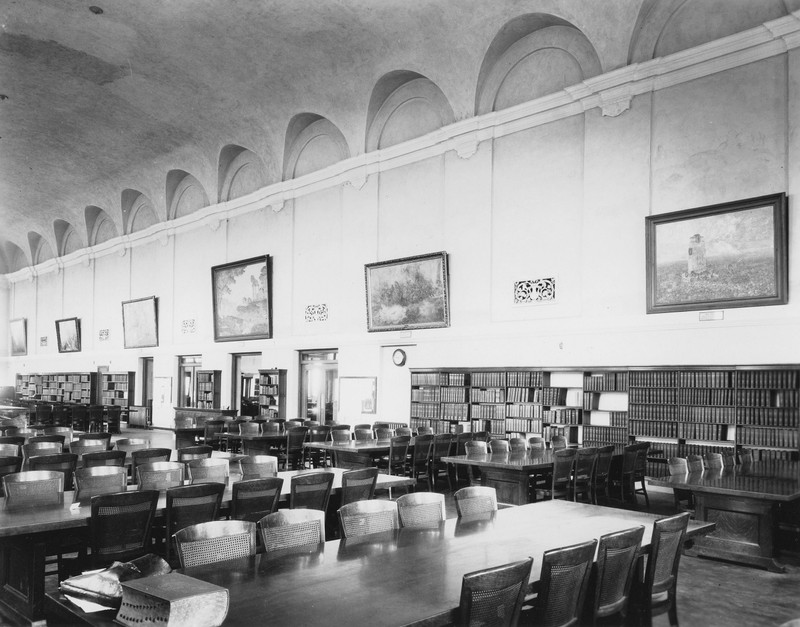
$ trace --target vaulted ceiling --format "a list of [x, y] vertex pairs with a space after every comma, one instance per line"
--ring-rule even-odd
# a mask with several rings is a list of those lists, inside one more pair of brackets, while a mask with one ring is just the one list
[[455, 122], [482, 113], [480, 88], [498, 60], [523, 36], [551, 27], [575, 29], [601, 73], [750, 28], [800, 8], [798, 0], [403, 0], [4, 0], [0, 16], [0, 273], [11, 272], [131, 231], [136, 225], [126, 217], [144, 203], [153, 216], [146, 223], [169, 220], [171, 199], [182, 189], [195, 189], [194, 205], [222, 201], [219, 172], [245, 149], [261, 163], [260, 185], [286, 179], [287, 139], [315, 120], [325, 120], [340, 136], [350, 156], [369, 150], [368, 124], [382, 98], [410, 77], [424, 77], [441, 91]]

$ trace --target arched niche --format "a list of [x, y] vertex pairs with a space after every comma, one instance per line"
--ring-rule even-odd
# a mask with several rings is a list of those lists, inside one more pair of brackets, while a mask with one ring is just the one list
[[488, 49], [483, 61], [476, 91], [476, 116], [503, 109], [548, 95], [602, 73], [601, 63], [594, 47], [584, 34], [574, 26], [554, 16], [531, 14], [514, 20], [501, 29]]
[[87, 233], [87, 238], [90, 246], [100, 244], [115, 238], [119, 235], [117, 227], [112, 219], [105, 211], [98, 207], [94, 206], [87, 206], [85, 209], [85, 217]]
[[200, 182], [189, 173], [179, 169], [175, 169], [168, 172], [166, 182], [167, 219], [179, 218], [190, 214], [210, 204], [206, 191]]
[[798, 8], [797, 0], [760, 0], [756, 2], [749, 0], [645, 0], [640, 9], [629, 49], [629, 63], [640, 63], [687, 49], [759, 26], [765, 22], [779, 18]]
[[53, 250], [49, 243], [38, 233], [32, 231], [28, 233], [28, 239], [31, 253], [32, 265], [37, 265], [54, 258]]
[[60, 219], [54, 220], [54, 234], [58, 252], [58, 256], [63, 256], [75, 252], [83, 247], [83, 243], [76, 229], [70, 223]]
[[427, 78], [414, 72], [406, 71], [396, 71], [385, 75], [376, 83], [371, 96], [368, 111], [365, 149], [368, 152], [398, 144], [411, 139], [422, 136], [454, 122], [453, 109], [440, 88]]
[[14, 243], [6, 241], [0, 244], [0, 256], [2, 259], [2, 263], [5, 268], [2, 272], [6, 273], [12, 273], [21, 270], [29, 265], [28, 259], [23, 249]]
[[128, 234], [143, 230], [157, 223], [158, 221], [156, 213], [152, 203], [144, 194], [136, 190], [130, 189], [126, 189], [122, 191], [121, 200], [121, 205], [124, 229], [124, 233]]
[[293, 117], [287, 128], [284, 153], [284, 161], [283, 176], [284, 180], [295, 178], [327, 167], [348, 158], [350, 153], [346, 140], [340, 130], [329, 120], [316, 114], [308, 113], [302, 113]]
[[237, 145], [227, 145], [221, 150], [219, 159], [218, 176], [219, 202], [225, 202], [246, 195], [263, 187], [267, 184], [266, 175], [266, 169], [262, 161], [255, 153], [248, 149]]

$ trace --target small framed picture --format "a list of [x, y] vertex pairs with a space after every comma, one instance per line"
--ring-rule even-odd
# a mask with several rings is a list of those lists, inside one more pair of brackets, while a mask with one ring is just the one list
[[158, 346], [157, 301], [156, 296], [151, 296], [122, 303], [124, 348], [141, 348]]
[[10, 333], [11, 355], [16, 356], [27, 355], [27, 321], [24, 317], [19, 319], [10, 320]]
[[80, 321], [77, 317], [56, 320], [56, 328], [58, 349], [60, 353], [71, 352], [80, 352], [81, 348]]

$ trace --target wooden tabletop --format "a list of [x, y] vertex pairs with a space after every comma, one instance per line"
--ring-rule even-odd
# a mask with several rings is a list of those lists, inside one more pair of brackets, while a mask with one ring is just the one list
[[[63, 503], [59, 505], [9, 510], [5, 506], [5, 498], [0, 499], [0, 538], [81, 527], [85, 526], [92, 509], [88, 506], [73, 509], [74, 491], [66, 491], [64, 495]], [[377, 488], [385, 488], [412, 485], [413, 480], [406, 477], [382, 474], [378, 475]], [[287, 499], [290, 493], [291, 477], [312, 471], [280, 471], [277, 476], [284, 479], [280, 499]], [[334, 473], [333, 492], [341, 490], [343, 469], [337, 468], [324, 469]], [[232, 492], [231, 486], [227, 486], [223, 496], [223, 504], [230, 503]], [[163, 491], [158, 504], [158, 511], [162, 512], [166, 507], [166, 497]], [[129, 486], [129, 490], [135, 490], [137, 486]]]
[[481, 467], [526, 471], [547, 468], [553, 466], [553, 452], [551, 448], [543, 451], [537, 450], [524, 453], [510, 453], [478, 454], [451, 456], [442, 457], [442, 462], [455, 464], [470, 465]]
[[[305, 442], [303, 447], [331, 451], [344, 451], [369, 454], [370, 453], [388, 453], [391, 443], [391, 439], [368, 439], [364, 440], [352, 440], [344, 442]], [[413, 447], [414, 443], [414, 438], [410, 438], [409, 447]]]
[[[300, 624], [314, 626], [379, 624], [383, 625], [444, 624], [454, 621], [463, 574], [533, 556], [531, 584], [539, 580], [543, 551], [599, 537], [603, 534], [640, 525], [645, 525], [644, 546], [649, 546], [654, 515], [563, 501], [551, 501], [501, 510], [492, 518], [481, 517], [469, 520], [451, 519], [433, 529], [418, 530], [410, 529], [341, 541], [336, 540], [292, 554], [268, 555], [187, 569], [185, 574], [228, 588], [231, 597], [225, 627], [243, 627], [264, 622], [277, 625]], [[95, 625], [110, 625], [114, 615], [112, 611], [89, 617], [87, 623]], [[713, 529], [713, 523], [690, 521], [689, 537]], [[48, 605], [70, 610], [72, 604], [55, 594], [48, 597]], [[86, 616], [73, 608], [73, 616], [80, 618]]]
[[800, 499], [800, 462], [782, 461], [765, 461], [750, 463], [719, 470], [707, 470], [700, 472], [649, 479], [650, 484], [663, 487], [685, 489], [698, 492], [746, 497], [752, 499], [775, 501], [790, 501]]

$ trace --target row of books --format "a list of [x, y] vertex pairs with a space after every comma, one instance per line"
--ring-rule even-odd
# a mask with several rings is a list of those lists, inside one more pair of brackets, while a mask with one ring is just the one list
[[764, 446], [790, 448], [798, 448], [798, 433], [797, 429], [764, 429], [743, 427], [738, 430], [738, 439], [741, 444], [746, 445]]
[[473, 388], [470, 391], [470, 400], [474, 403], [505, 403], [505, 389], [496, 388], [484, 389]]
[[412, 388], [411, 393], [411, 402], [441, 402], [441, 388], [435, 387], [424, 387], [422, 388]]
[[759, 370], [745, 371], [737, 371], [737, 386], [740, 388], [761, 388], [784, 389], [796, 389], [798, 386], [798, 372], [795, 370]]
[[678, 398], [677, 389], [645, 388], [635, 388], [630, 390], [628, 398], [630, 403], [655, 404], [678, 404]]
[[275, 396], [270, 395], [260, 394], [258, 397], [258, 402], [260, 406], [269, 406], [278, 404]]
[[127, 383], [129, 378], [127, 374], [103, 374], [104, 381], [108, 381], [120, 383]]
[[124, 406], [128, 404], [126, 398], [122, 397], [105, 396], [101, 396], [101, 405], [122, 405]]
[[679, 401], [681, 404], [692, 405], [734, 406], [735, 398], [734, 389], [711, 389], [693, 388], [691, 389], [681, 389], [679, 395]]
[[490, 434], [504, 437], [506, 433], [506, 420], [501, 420], [493, 419], [488, 421], [488, 430]]
[[597, 448], [610, 445], [614, 445], [614, 449], [613, 454], [615, 455], [622, 454], [627, 443], [616, 443], [610, 442], [603, 440], [588, 440], [584, 438], [582, 445], [584, 448], [595, 447]]
[[534, 418], [541, 418], [544, 410], [542, 405], [524, 404], [512, 404], [514, 403], [508, 405], [506, 414], [508, 418], [525, 418], [529, 419]]
[[[730, 446], [722, 445], [711, 445], [692, 443], [681, 443], [679, 446], [679, 451], [677, 456], [686, 457], [689, 455], [704, 455], [708, 453], [712, 453], [729, 454], [733, 452], [733, 442]], [[659, 443], [659, 447], [661, 447], [661, 443]]]
[[469, 411], [469, 406], [465, 403], [445, 403], [441, 405], [442, 410], [441, 417], [446, 420], [454, 420], [465, 421], [470, 418]]
[[727, 425], [702, 423], [678, 423], [678, 438], [685, 439], [715, 440], [719, 441], [728, 440], [727, 436], [728, 430]]
[[506, 405], [473, 405], [471, 407], [471, 415], [473, 419], [480, 419], [489, 420], [493, 419], [498, 420], [505, 420], [506, 416]]
[[453, 403], [463, 403], [467, 402], [467, 388], [463, 387], [447, 387], [443, 388], [440, 388], [441, 392], [441, 398], [442, 402]]
[[270, 385], [260, 384], [259, 389], [260, 393], [266, 395], [272, 395], [276, 396], [280, 394], [280, 390], [279, 385], [268, 384]]
[[678, 383], [678, 371], [631, 371], [629, 374], [629, 388], [640, 387], [656, 387], [660, 388], [669, 387], [677, 387]]
[[567, 388], [553, 387], [544, 387], [535, 391], [534, 402], [539, 402], [545, 405], [553, 406], [554, 405], [561, 405], [565, 404], [567, 395]]
[[467, 385], [468, 378], [466, 373], [443, 372], [423, 373], [415, 373], [411, 373], [411, 386], [422, 386], [426, 385], [431, 386], [437, 385], [446, 386], [462, 386]]
[[797, 461], [797, 453], [793, 451], [779, 450], [761, 449], [752, 451], [754, 457], [754, 461]]
[[679, 413], [679, 418], [682, 421], [733, 424], [736, 422], [736, 409], [731, 407], [693, 407], [681, 406]]
[[517, 433], [541, 433], [543, 425], [542, 420], [530, 420], [506, 418], [505, 423], [505, 431]]
[[529, 388], [511, 387], [507, 389], [507, 401], [517, 403], [533, 402], [535, 397], [535, 391]]
[[652, 422], [633, 420], [630, 424], [630, 434], [633, 436], [643, 436], [665, 438], [677, 438], [678, 431], [676, 422]]
[[737, 404], [742, 406], [761, 407], [791, 407], [795, 408], [800, 406], [800, 391], [796, 390], [784, 390], [778, 391], [758, 389], [737, 390]]
[[127, 391], [129, 388], [127, 380], [124, 382], [104, 382], [103, 387], [108, 390], [120, 390]]
[[583, 386], [585, 391], [627, 391], [629, 382], [629, 372], [604, 372], [602, 373], [593, 373], [584, 375]]
[[627, 429], [618, 427], [594, 426], [588, 425], [583, 427], [583, 438], [584, 442], [588, 441], [602, 441], [608, 443], [619, 443], [623, 444], [627, 443], [628, 439]]
[[792, 427], [797, 427], [800, 415], [800, 411], [796, 408], [741, 408], [737, 410], [737, 422], [741, 424], [746, 424], [763, 426]]
[[680, 387], [707, 388], [731, 388], [733, 383], [732, 371], [680, 371], [679, 381]]
[[662, 421], [676, 421], [679, 416], [679, 406], [649, 405], [630, 405], [628, 413], [631, 419], [657, 420]]
[[545, 384], [544, 379], [544, 373], [541, 371], [509, 371], [507, 374], [507, 382], [510, 387], [540, 387]]
[[572, 408], [567, 408], [563, 409], [559, 409], [547, 410], [543, 412], [543, 419], [545, 422], [556, 423], [571, 425], [576, 425], [581, 424], [581, 410]]
[[506, 387], [506, 372], [471, 372], [471, 385], [475, 387]]
[[412, 404], [410, 408], [410, 416], [412, 420], [416, 418], [435, 419], [439, 419], [441, 413], [440, 411], [441, 405], [437, 404]]
[[612, 427], [627, 427], [629, 422], [629, 416], [628, 412], [620, 411], [613, 411], [609, 412], [610, 416], [610, 423]]

